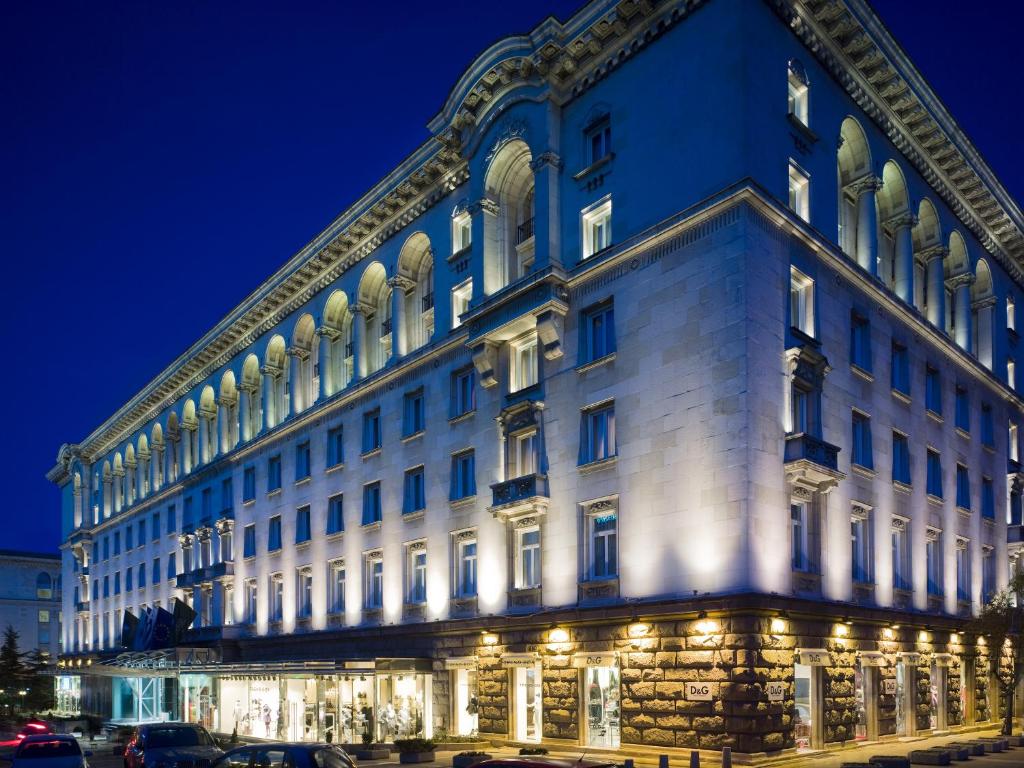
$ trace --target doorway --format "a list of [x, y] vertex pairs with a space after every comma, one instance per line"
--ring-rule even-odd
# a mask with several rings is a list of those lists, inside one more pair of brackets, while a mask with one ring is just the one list
[[542, 727], [541, 721], [542, 711], [542, 692], [540, 663], [512, 669], [513, 682], [511, 689], [513, 700], [512, 708], [514, 729], [513, 737], [516, 741], [527, 742], [537, 742], [541, 741]]
[[823, 748], [823, 692], [822, 688], [823, 674], [822, 667], [794, 663], [794, 701], [795, 705], [794, 726], [795, 745], [798, 752], [804, 752]]
[[476, 735], [478, 727], [477, 670], [465, 668], [451, 670], [452, 710], [452, 717], [451, 721], [456, 735], [463, 736]]
[[855, 696], [857, 717], [854, 733], [854, 741], [859, 742], [873, 742], [878, 740], [879, 734], [879, 698], [880, 692], [878, 663], [880, 657], [863, 657], [855, 668]]
[[929, 696], [930, 728], [934, 731], [946, 731], [948, 727], [947, 684], [947, 668], [937, 660], [933, 660], [931, 665], [930, 676]]
[[897, 662], [896, 669], [896, 734], [899, 738], [916, 735], [916, 715], [914, 703], [914, 695], [916, 687], [916, 669], [914, 664], [902, 659]]

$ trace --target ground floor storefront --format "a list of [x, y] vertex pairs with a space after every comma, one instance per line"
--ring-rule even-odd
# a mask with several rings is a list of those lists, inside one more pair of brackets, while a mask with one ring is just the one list
[[[857, 612], [795, 611], [793, 601], [704, 602], [705, 608], [683, 612], [673, 605], [645, 606], [644, 613], [615, 609], [547, 613], [544, 617], [494, 618], [389, 627], [357, 628], [321, 634], [313, 644], [309, 634], [270, 638], [241, 638], [222, 645], [214, 662], [181, 665], [165, 676], [143, 678], [112, 676], [110, 718], [177, 719], [201, 723], [215, 731], [249, 737], [354, 744], [414, 737], [478, 736], [492, 741], [595, 749], [719, 749], [727, 744], [737, 752], [815, 751], [837, 745], [947, 732], [998, 720], [1001, 703], [999, 676], [1008, 661], [956, 619], [867, 610]], [[401, 647], [411, 657], [395, 658], [378, 652]]]

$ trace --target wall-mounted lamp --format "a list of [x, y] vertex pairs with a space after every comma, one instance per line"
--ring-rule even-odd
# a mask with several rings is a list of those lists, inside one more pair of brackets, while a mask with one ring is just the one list
[[977, 641], [977, 645], [982, 646], [986, 645], [986, 640], [983, 636], [979, 636]]
[[715, 633], [719, 629], [717, 622], [709, 619], [702, 619], [696, 623], [695, 628], [697, 632], [702, 635], [710, 635]]
[[787, 626], [786, 620], [780, 617], [775, 617], [771, 619], [770, 630], [772, 635], [778, 635], [786, 632]]
[[958, 633], [951, 633], [949, 637], [949, 642], [952, 644], [958, 644], [960, 640]]
[[882, 631], [882, 636], [884, 640], [890, 641], [895, 639], [895, 632], [893, 628], [889, 627], [885, 627]]
[[646, 637], [651, 632], [651, 626], [642, 622], [634, 622], [628, 626], [628, 634], [630, 638], [638, 639]]
[[834, 627], [834, 635], [839, 638], [846, 638], [849, 634], [849, 626], [844, 623], [837, 623]]
[[550, 643], [565, 643], [569, 641], [569, 633], [564, 628], [556, 627], [549, 631], [548, 639]]
[[925, 630], [921, 630], [918, 634], [918, 641], [921, 643], [929, 643], [931, 638], [930, 633]]
[[493, 646], [497, 644], [499, 640], [498, 636], [493, 633], [488, 633], [484, 632], [482, 636], [482, 641], [484, 645], [489, 646]]

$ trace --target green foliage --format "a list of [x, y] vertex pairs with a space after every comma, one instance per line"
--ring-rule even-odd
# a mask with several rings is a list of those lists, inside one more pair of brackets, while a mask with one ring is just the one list
[[1011, 734], [1014, 717], [1015, 691], [1024, 674], [1024, 609], [1018, 596], [1024, 595], [1024, 574], [1017, 574], [1003, 590], [994, 595], [968, 627], [968, 643], [972, 637], [985, 637], [989, 653], [990, 669], [999, 681], [1004, 704], [1002, 708], [1004, 715], [1002, 733]]
[[411, 738], [407, 739], [395, 739], [394, 744], [399, 753], [420, 753], [433, 752], [435, 748], [435, 743], [433, 740], [420, 738]]
[[544, 747], [521, 747], [518, 754], [522, 756], [533, 755], [544, 755], [548, 754], [548, 749]]

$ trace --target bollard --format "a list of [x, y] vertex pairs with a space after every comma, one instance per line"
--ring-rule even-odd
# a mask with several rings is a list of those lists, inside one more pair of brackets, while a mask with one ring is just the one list
[[692, 750], [690, 758], [690, 768], [700, 768], [700, 763], [699, 752], [696, 750]]
[[659, 755], [659, 768], [669, 768], [669, 759], [668, 755]]
[[722, 768], [732, 768], [731, 753], [731, 746], [724, 746], [722, 753]]

